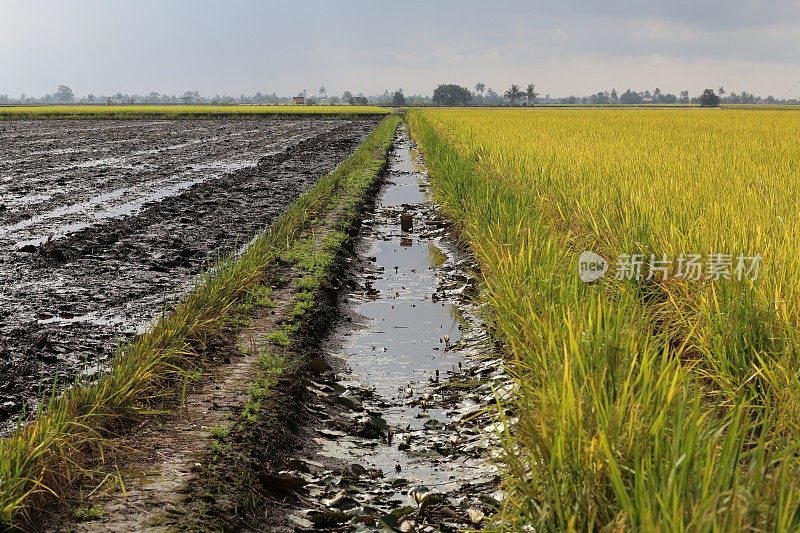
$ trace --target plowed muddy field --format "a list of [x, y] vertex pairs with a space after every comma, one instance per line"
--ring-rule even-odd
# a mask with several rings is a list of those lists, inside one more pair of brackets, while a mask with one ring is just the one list
[[258, 120], [126, 121], [25, 121], [0, 123], [0, 413], [0, 427], [7, 429], [20, 415], [24, 403], [30, 412], [42, 392], [50, 388], [56, 375], [62, 384], [82, 373], [92, 376], [112, 354], [118, 342], [129, 339], [191, 289], [202, 269], [219, 254], [234, 252], [278, 217], [292, 201], [355, 149], [379, 120], [375, 117], [352, 119], [313, 118]]

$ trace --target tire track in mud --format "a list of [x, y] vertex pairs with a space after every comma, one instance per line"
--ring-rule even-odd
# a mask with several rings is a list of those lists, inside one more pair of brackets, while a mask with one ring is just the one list
[[[0, 421], [8, 431], [23, 402], [34, 404], [41, 388], [48, 388], [57, 368], [61, 383], [84, 371], [90, 378], [115, 350], [115, 339], [127, 340], [192, 287], [201, 268], [218, 253], [228, 253], [270, 224], [300, 194], [352, 152], [378, 122], [374, 117], [351, 120], [282, 120], [281, 134], [295, 137], [294, 144], [283, 141], [280, 151], [270, 149], [254, 166], [221, 173], [167, 197], [118, 216], [100, 219], [97, 224], [20, 252], [7, 240], [0, 243], [4, 250], [0, 264]], [[192, 163], [188, 152], [168, 160], [165, 171]], [[217, 121], [226, 123], [228, 128], [253, 127], [254, 121]], [[287, 126], [309, 132], [299, 139]], [[175, 128], [192, 122], [177, 122]]]

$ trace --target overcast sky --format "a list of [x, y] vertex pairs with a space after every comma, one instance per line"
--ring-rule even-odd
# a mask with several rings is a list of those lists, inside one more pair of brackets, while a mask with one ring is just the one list
[[369, 94], [403, 88], [407, 94], [430, 94], [437, 83], [452, 82], [473, 87], [478, 80], [501, 93], [512, 83], [535, 83], [539, 93], [553, 96], [582, 95], [613, 88], [654, 89], [675, 92], [688, 88], [694, 95], [706, 87], [800, 98], [800, 0], [715, 0], [607, 1], [403, 0], [389, 3], [378, 0], [218, 0], [0, 0], [0, 93], [35, 96], [54, 92], [58, 84], [70, 85], [77, 95], [156, 92], [181, 94], [188, 89], [207, 95], [265, 92], [289, 95], [306, 88], [313, 93], [323, 84], [331, 95], [347, 90]]

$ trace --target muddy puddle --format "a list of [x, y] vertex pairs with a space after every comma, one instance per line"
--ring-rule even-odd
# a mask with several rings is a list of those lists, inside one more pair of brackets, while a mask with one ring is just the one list
[[144, 330], [159, 313], [166, 311], [196, 283], [198, 273], [219, 255], [235, 250], [272, 223], [290, 203], [355, 149], [379, 120], [375, 116], [356, 119], [316, 118], [261, 120], [122, 121], [13, 121], [0, 123], [0, 301], [0, 433], [13, 426], [25, 401], [32, 411], [40, 394], [49, 389], [56, 371], [62, 383], [81, 373], [92, 375], [110, 357], [117, 344]]
[[305, 437], [306, 443], [274, 478], [280, 480], [295, 479], [303, 488], [298, 497], [277, 497], [274, 529], [289, 531], [451, 531], [467, 528], [480, 529], [504, 498], [498, 487], [498, 471], [492, 460], [498, 449], [499, 430], [495, 394], [506, 397], [514, 392], [470, 297], [475, 291], [469, 272], [474, 266], [455, 247], [447, 225], [430, 200], [427, 176], [403, 127], [395, 140], [387, 180], [377, 199], [377, 206], [363, 221], [357, 260], [340, 311], [344, 317], [322, 348], [331, 368], [321, 373], [310, 386], [309, 421]]

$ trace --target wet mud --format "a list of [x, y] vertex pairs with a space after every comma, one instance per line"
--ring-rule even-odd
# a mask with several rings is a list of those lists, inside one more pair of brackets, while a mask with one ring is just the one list
[[389, 173], [374, 210], [363, 221], [357, 256], [340, 309], [342, 317], [321, 348], [328, 366], [310, 380], [301, 444], [267, 474], [264, 486], [271, 494], [268, 531], [450, 531], [482, 528], [504, 499], [494, 458], [499, 452], [499, 440], [503, 427], [497, 410], [497, 398], [508, 399], [513, 393], [513, 383], [506, 373], [472, 299], [476, 290], [470, 274], [477, 267], [456, 247], [448, 224], [430, 200], [427, 177], [402, 126], [390, 158]]
[[41, 392], [50, 388], [55, 375], [62, 384], [81, 374], [93, 375], [120, 342], [131, 338], [191, 289], [202, 269], [219, 254], [230, 253], [268, 226], [297, 197], [354, 150], [379, 120], [366, 117], [354, 119], [316, 118], [258, 120], [0, 122], [0, 312], [0, 429], [7, 430], [19, 417], [23, 403], [32, 411]]

